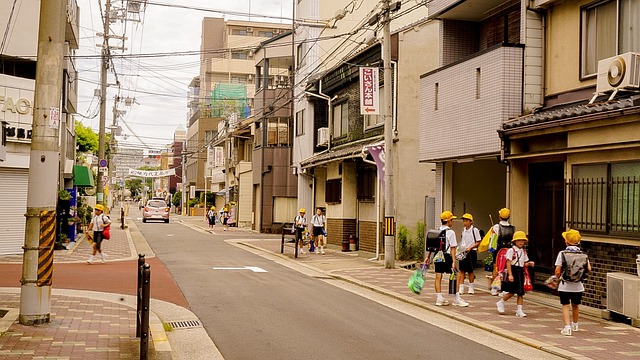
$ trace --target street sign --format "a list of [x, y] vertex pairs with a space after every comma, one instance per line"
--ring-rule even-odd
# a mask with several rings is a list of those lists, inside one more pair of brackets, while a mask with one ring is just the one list
[[99, 167], [107, 167], [107, 163], [108, 164], [106, 159], [100, 159], [99, 162]]
[[102, 178], [103, 184], [106, 185], [108, 184], [109, 180], [109, 176], [105, 175]]
[[108, 170], [108, 168], [106, 167], [100, 167], [99, 170], [101, 172], [107, 172]]
[[379, 112], [379, 91], [378, 68], [372, 67], [360, 67], [360, 106], [362, 115], [377, 115]]

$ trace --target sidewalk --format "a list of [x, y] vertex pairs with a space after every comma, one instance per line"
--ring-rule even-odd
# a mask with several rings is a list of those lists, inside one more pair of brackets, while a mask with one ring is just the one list
[[[40, 326], [22, 326], [17, 321], [20, 305], [20, 284], [22, 255], [0, 256], [0, 358], [15, 359], [139, 359], [140, 340], [136, 338], [136, 293], [137, 274], [136, 270], [138, 254], [143, 253], [147, 262], [151, 264], [153, 285], [151, 289], [149, 359], [222, 359], [221, 355], [194, 314], [188, 310], [188, 304], [167, 269], [155, 256], [148, 244], [131, 219], [126, 219], [128, 228], [121, 231], [119, 221], [114, 221], [111, 232], [113, 238], [103, 243], [103, 249], [108, 255], [104, 265], [99, 259], [91, 265], [85, 263], [92, 248], [83, 235], [66, 250], [55, 251], [53, 280], [50, 315], [51, 323]], [[165, 332], [163, 322], [173, 325], [173, 331]]]

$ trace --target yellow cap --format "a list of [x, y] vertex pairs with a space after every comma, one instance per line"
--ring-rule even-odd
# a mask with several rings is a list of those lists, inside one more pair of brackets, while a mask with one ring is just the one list
[[306, 209], [304, 208], [300, 208], [299, 212], [302, 213], [306, 213]]
[[523, 240], [528, 241], [528, 239], [524, 231], [516, 231], [513, 236], [512, 241], [513, 242], [517, 241], [518, 240]]
[[473, 222], [473, 216], [471, 214], [467, 213], [465, 213], [461, 218], [464, 220], [469, 220]]
[[99, 204], [95, 205], [94, 209], [97, 210], [104, 212], [105, 209], [103, 205]]
[[568, 245], [578, 245], [581, 241], [581, 235], [578, 230], [571, 229], [570, 230], [562, 233], [562, 235]]
[[445, 211], [441, 213], [440, 218], [441, 220], [446, 221], [452, 220], [457, 218], [456, 215], [455, 217], [451, 211]]
[[500, 218], [505, 219], [509, 219], [510, 217], [510, 210], [507, 208], [501, 208], [503, 209], [499, 210], [499, 214]]
[[210, 209], [211, 210], [215, 210], [215, 206], [211, 206]]

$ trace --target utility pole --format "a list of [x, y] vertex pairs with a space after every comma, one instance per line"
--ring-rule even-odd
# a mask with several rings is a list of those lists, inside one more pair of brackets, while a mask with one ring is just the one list
[[58, 189], [58, 174], [60, 163], [60, 155], [58, 141], [65, 36], [66, 8], [67, 0], [49, 0], [40, 2], [40, 11], [33, 122], [30, 158], [24, 250], [22, 272], [19, 322], [23, 325], [39, 325], [50, 322], [51, 290], [53, 267], [53, 248], [55, 240], [56, 212], [56, 205]]
[[[99, 137], [98, 157], [100, 161], [105, 158], [105, 133], [107, 89], [107, 73], [109, 66], [109, 32], [110, 20], [111, 0], [106, 0], [103, 23], [104, 23], [104, 27], [101, 63], [101, 76], [100, 99]], [[101, 166], [98, 166], [97, 197], [96, 199], [97, 203], [105, 205], [103, 178], [104, 173]]]
[[186, 137], [183, 142], [182, 153], [182, 186], [181, 209], [181, 215], [187, 215], [186, 207], [187, 203], [186, 184], [186, 167], [187, 161], [186, 150], [187, 142]]
[[393, 232], [389, 229], [385, 229], [385, 268], [390, 269], [395, 268], [395, 213], [394, 190], [393, 175], [394, 169], [393, 160], [395, 156], [393, 138], [392, 97], [391, 98], [392, 86], [392, 80], [390, 28], [390, 0], [383, 0], [383, 39], [382, 43], [383, 57], [384, 106], [384, 139], [385, 161], [385, 178], [384, 195], [385, 205], [384, 209], [385, 215], [385, 225], [393, 227]]
[[[117, 94], [114, 96], [113, 113], [110, 135], [110, 157], [108, 165], [109, 173], [109, 178], [112, 183], [115, 178], [115, 166], [114, 162], [115, 154], [115, 148], [116, 144], [115, 137], [117, 129], [117, 120], [119, 113], [118, 109], [118, 105], [120, 98]], [[111, 201], [110, 202], [111, 207], [114, 207], [115, 203], [116, 195], [113, 190], [109, 192]], [[114, 188], [115, 191], [115, 185]]]

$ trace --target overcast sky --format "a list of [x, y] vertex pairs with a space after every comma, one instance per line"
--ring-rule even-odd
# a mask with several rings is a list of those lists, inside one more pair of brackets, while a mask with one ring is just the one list
[[[290, 22], [286, 20], [257, 18], [257, 15], [266, 15], [290, 19], [291, 15], [292, 0], [242, 0], [226, 1], [204, 0], [150, 0], [140, 22], [128, 21], [125, 29], [118, 22], [112, 26], [112, 33], [119, 34], [126, 32], [127, 39], [124, 45], [127, 49], [124, 54], [155, 54], [148, 57], [137, 57], [113, 60], [121, 87], [119, 96], [135, 98], [137, 103], [129, 107], [121, 103], [118, 109], [127, 111], [119, 123], [128, 139], [118, 138], [120, 144], [145, 147], [133, 136], [133, 132], [149, 147], [158, 149], [172, 141], [174, 131], [181, 125], [185, 128], [188, 84], [199, 72], [199, 55], [161, 56], [156, 54], [163, 53], [195, 51], [200, 50], [201, 24], [203, 17], [223, 17], [219, 12], [208, 12], [177, 7], [160, 6], [155, 4], [166, 4], [226, 11], [225, 18], [249, 20], [231, 13], [253, 13], [252, 21]], [[82, 55], [98, 55], [100, 50], [96, 45], [103, 41], [95, 35], [103, 32], [99, 3], [104, 7], [105, 0], [77, 0], [80, 10], [80, 48], [77, 53], [80, 57], [77, 62], [79, 82], [78, 119], [98, 132], [99, 125], [99, 102], [93, 91], [99, 88], [100, 70], [100, 59], [82, 59]], [[110, 86], [107, 91], [107, 127], [111, 124], [114, 95], [118, 94], [116, 86]], [[115, 84], [115, 78], [110, 72], [109, 85]], [[110, 46], [119, 45], [117, 40], [110, 40]], [[120, 0], [111, 0], [116, 6]], [[113, 54], [122, 54], [120, 50]]]

